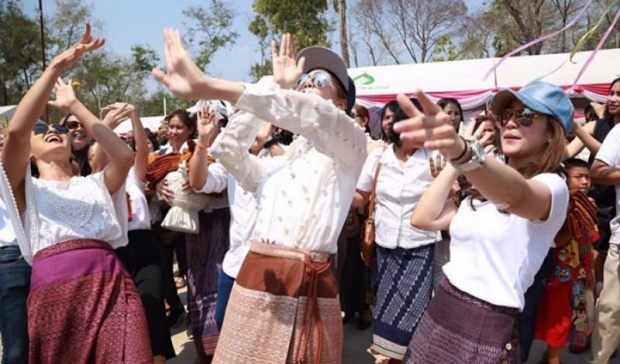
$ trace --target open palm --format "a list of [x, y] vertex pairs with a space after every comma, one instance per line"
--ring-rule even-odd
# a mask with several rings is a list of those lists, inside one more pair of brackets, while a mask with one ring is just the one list
[[285, 33], [282, 38], [279, 53], [275, 41], [272, 41], [271, 47], [272, 49], [272, 62], [274, 82], [284, 89], [291, 89], [295, 87], [301, 76], [305, 60], [303, 57], [297, 62], [294, 56], [292, 36], [288, 33]]
[[178, 30], [168, 29], [164, 29], [165, 47], [165, 53], [167, 73], [159, 69], [154, 69], [152, 73], [158, 82], [162, 83], [165, 86], [174, 94], [185, 99], [195, 99], [199, 98], [200, 86], [202, 80], [206, 77], [191, 59], [184, 47]]

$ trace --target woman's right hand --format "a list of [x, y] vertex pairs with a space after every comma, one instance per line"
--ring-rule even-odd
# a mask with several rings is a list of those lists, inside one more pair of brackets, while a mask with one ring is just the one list
[[93, 40], [91, 36], [91, 27], [90, 23], [86, 23], [84, 32], [79, 42], [55, 57], [49, 65], [57, 67], [61, 70], [65, 70], [73, 66], [85, 53], [93, 51], [103, 46], [105, 42], [105, 39], [99, 38]]
[[56, 95], [56, 99], [48, 101], [49, 105], [65, 112], [69, 113], [72, 106], [73, 106], [79, 102], [75, 94], [72, 84], [71, 79], [67, 84], [59, 77], [55, 86]]

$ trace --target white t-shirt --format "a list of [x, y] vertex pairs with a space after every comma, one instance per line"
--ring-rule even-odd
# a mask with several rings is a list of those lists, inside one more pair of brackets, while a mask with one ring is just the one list
[[[601, 161], [611, 167], [620, 168], [620, 124], [613, 127], [612, 129], [605, 138], [595, 158], [596, 159]], [[620, 214], [620, 189], [620, 185], [615, 185], [616, 197], [616, 211], [617, 215], [610, 223], [611, 235], [610, 240], [610, 244], [620, 244]]]
[[474, 201], [475, 211], [471, 208], [469, 198], [462, 202], [450, 225], [450, 261], [444, 268], [444, 273], [455, 287], [475, 297], [495, 305], [523, 309], [524, 305], [524, 294], [532, 283], [566, 217], [569, 197], [567, 183], [557, 174], [546, 173], [535, 176], [531, 179], [544, 183], [551, 191], [551, 208], [547, 221], [530, 220], [511, 214], [499, 212], [493, 203]]
[[386, 248], [393, 249], [398, 247], [408, 249], [419, 247], [439, 241], [441, 237], [439, 231], [425, 231], [414, 228], [411, 224], [411, 217], [416, 206], [421, 197], [433, 181], [429, 163], [430, 154], [423, 149], [417, 149], [404, 165], [401, 165], [394, 152], [393, 145], [389, 145], [383, 153], [384, 148], [377, 148], [370, 153], [363, 167], [362, 172], [357, 184], [357, 189], [371, 193], [377, 164], [380, 160], [382, 164], [376, 188], [375, 221], [375, 237], [377, 245]]
[[150, 230], [151, 228], [150, 214], [147, 200], [144, 191], [146, 184], [144, 181], [140, 181], [135, 174], [134, 168], [132, 167], [128, 174], [125, 185], [126, 191], [130, 198], [131, 214], [131, 219], [128, 223], [128, 231], [139, 230]]

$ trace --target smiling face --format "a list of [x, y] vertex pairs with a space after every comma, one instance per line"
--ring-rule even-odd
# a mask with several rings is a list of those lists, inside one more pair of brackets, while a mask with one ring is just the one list
[[458, 106], [452, 103], [448, 103], [443, 109], [444, 112], [449, 116], [451, 124], [457, 131], [462, 117], [461, 112]]
[[[528, 160], [537, 156], [542, 152], [552, 137], [552, 133], [548, 125], [548, 117], [544, 115], [535, 114], [532, 124], [528, 126], [523, 126], [517, 121], [515, 116], [512, 116], [501, 128], [500, 132], [502, 149], [505, 155], [513, 162]], [[513, 109], [525, 109], [525, 105], [515, 97], [506, 108]]]
[[72, 147], [74, 151], [78, 151], [83, 149], [92, 139], [90, 135], [78, 119], [74, 116], [70, 115], [63, 124], [65, 126], [69, 129], [69, 135], [71, 139]]
[[31, 132], [31, 153], [35, 160], [36, 161], [40, 160], [60, 162], [68, 162], [72, 156], [71, 149], [71, 143], [69, 134], [61, 133], [52, 127], [48, 127], [48, 130], [43, 130], [46, 125], [36, 127], [41, 128], [40, 132], [35, 133], [35, 131]]
[[607, 110], [610, 116], [615, 117], [620, 117], [620, 81], [613, 84], [609, 92], [607, 99]]
[[179, 117], [175, 116], [169, 120], [168, 137], [169, 141], [174, 148], [179, 149], [189, 138], [192, 131], [188, 127], [185, 123], [183, 123]]
[[394, 113], [393, 111], [388, 108], [386, 108], [383, 118], [381, 122], [383, 135], [387, 135], [387, 134], [390, 129], [391, 124], [393, 123]]

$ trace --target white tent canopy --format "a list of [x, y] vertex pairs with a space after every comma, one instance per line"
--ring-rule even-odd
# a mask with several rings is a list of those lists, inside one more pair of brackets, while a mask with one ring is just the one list
[[494, 58], [447, 62], [357, 68], [349, 69], [349, 73], [356, 83], [358, 101], [366, 106], [380, 106], [394, 99], [398, 93], [412, 94], [418, 89], [422, 89], [434, 98], [451, 97], [458, 99], [466, 110], [478, 108], [491, 100], [494, 94], [501, 88], [519, 88], [536, 79], [544, 80], [565, 88], [572, 97], [579, 97], [600, 102], [604, 102], [609, 83], [619, 75], [620, 71], [618, 64], [620, 57], [620, 49], [600, 50], [573, 90], [570, 88], [592, 52], [577, 52], [573, 59], [573, 64], [569, 59], [570, 54], [560, 54], [512, 57], [507, 59], [484, 80], [485, 75], [500, 59]]
[[[165, 116], [156, 116], [154, 117], [140, 117], [141, 121], [144, 128], [149, 128], [152, 132], [156, 132], [161, 124]], [[117, 134], [124, 134], [132, 130], [132, 126], [131, 119], [127, 119], [119, 124], [114, 130]]]

